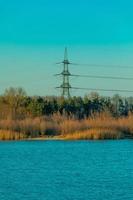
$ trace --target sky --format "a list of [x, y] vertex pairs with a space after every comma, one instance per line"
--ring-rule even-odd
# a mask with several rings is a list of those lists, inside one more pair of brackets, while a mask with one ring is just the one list
[[[62, 79], [61, 77], [55, 77], [54, 74], [61, 73], [63, 66], [59, 65], [59, 66], [55, 63], [63, 60], [64, 48], [68, 48], [69, 61], [81, 64], [77, 66], [69, 66], [71, 73], [79, 74], [115, 76], [133, 77], [133, 14], [132, 10], [133, 6], [133, 0], [68, 0], [25, 0], [21, 1], [15, 0], [0, 0], [0, 93], [4, 92], [5, 88], [14, 87], [23, 87], [29, 95], [60, 95], [60, 90], [55, 89], [55, 87], [61, 85]], [[101, 88], [108, 89], [123, 89], [132, 90], [133, 81], [113, 80], [106, 79], [72, 78], [71, 77], [70, 82], [73, 87]], [[85, 95], [91, 91], [79, 91], [72, 90], [71, 95]], [[106, 65], [106, 67], [95, 67], [82, 65], [83, 63]], [[109, 92], [99, 92], [103, 95], [112, 95], [115, 93]], [[128, 66], [126, 67], [110, 67], [107, 65], [115, 65]], [[133, 94], [124, 93], [120, 95], [128, 96]]]

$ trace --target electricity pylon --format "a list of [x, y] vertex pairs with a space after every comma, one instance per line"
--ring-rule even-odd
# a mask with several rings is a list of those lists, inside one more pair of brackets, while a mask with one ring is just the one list
[[[69, 65], [81, 65], [81, 64], [69, 62], [67, 52], [67, 48], [65, 48], [64, 59], [62, 62], [56, 63], [59, 64], [63, 64], [63, 69], [62, 73], [55, 75], [61, 75], [63, 80], [62, 84], [58, 87], [55, 88], [61, 88], [62, 90], [61, 96], [68, 98], [70, 97], [70, 89], [82, 90], [95, 91], [101, 91], [118, 92], [124, 92], [133, 93], [133, 90], [113, 89], [95, 88], [89, 88], [73, 87], [70, 85], [69, 80], [70, 76], [75, 77], [81, 77], [101, 79], [112, 79], [119, 80], [117, 79], [124, 80], [133, 80], [133, 77], [127, 77], [115, 76], [117, 77], [112, 76], [94, 75], [89, 75], [71, 74], [69, 71]], [[82, 64], [82, 65], [94, 67], [108, 67], [123, 67], [125, 68], [126, 66], [114, 65], [107, 65], [89, 64]], [[128, 67], [132, 67], [130, 66], [128, 66]]]
[[62, 90], [62, 96], [68, 98], [70, 97], [70, 90], [71, 86], [69, 82], [69, 78], [71, 75], [69, 71], [69, 64], [71, 64], [68, 59], [67, 50], [67, 48], [65, 48], [64, 58], [65, 59], [61, 62], [56, 64], [60, 64], [62, 63], [63, 65], [63, 69], [62, 73], [56, 75], [62, 75], [63, 82], [61, 83], [63, 84], [59, 85], [61, 86], [56, 88], [61, 88]]

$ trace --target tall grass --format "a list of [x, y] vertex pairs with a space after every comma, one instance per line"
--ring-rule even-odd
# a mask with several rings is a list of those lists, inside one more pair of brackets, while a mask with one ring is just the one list
[[129, 135], [133, 136], [133, 115], [129, 115], [128, 117], [114, 118], [110, 115], [106, 113], [102, 113], [90, 117], [85, 119], [79, 120], [75, 119], [72, 117], [63, 116], [58, 114], [55, 115], [55, 114], [50, 117], [26, 118], [28, 119], [18, 120], [0, 120], [0, 140], [15, 140], [27, 138], [46, 137], [51, 137], [58, 136], [59, 138], [68, 139], [116, 139], [126, 137], [124, 136]]
[[24, 134], [18, 132], [7, 130], [0, 130], [0, 140], [20, 140], [26, 138]]
[[87, 140], [87, 139], [94, 140], [110, 139], [118, 139], [122, 138], [122, 133], [114, 130], [106, 129], [88, 129], [90, 130], [80, 131], [82, 132], [77, 132], [70, 134], [66, 134], [63, 138], [67, 140], [82, 140], [80, 139]]

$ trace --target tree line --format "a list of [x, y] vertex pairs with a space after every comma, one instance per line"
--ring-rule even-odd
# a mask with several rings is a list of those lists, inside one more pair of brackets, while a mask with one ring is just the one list
[[112, 97], [107, 97], [101, 96], [97, 93], [91, 93], [83, 97], [72, 97], [67, 99], [67, 98], [51, 96], [44, 96], [46, 97], [40, 96], [28, 96], [23, 88], [10, 88], [5, 90], [4, 94], [0, 96], [0, 119], [22, 119], [30, 117], [47, 116], [54, 115], [52, 114], [58, 113], [62, 115], [72, 116], [78, 119], [82, 119], [90, 116], [95, 113], [106, 112], [110, 113], [112, 116], [117, 117], [124, 116], [128, 116], [128, 114], [133, 112], [133, 97], [122, 97], [117, 94]]

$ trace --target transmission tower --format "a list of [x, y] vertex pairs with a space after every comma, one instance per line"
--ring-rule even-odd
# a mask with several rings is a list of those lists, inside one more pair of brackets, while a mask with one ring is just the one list
[[[74, 77], [91, 78], [101, 79], [124, 80], [133, 80], [133, 77], [127, 77], [113, 76], [93, 75], [89, 75], [71, 74], [69, 71], [69, 65], [81, 65], [81, 64], [73, 63], [69, 62], [67, 52], [67, 48], [65, 48], [64, 56], [64, 60], [56, 64], [63, 64], [63, 71], [59, 74], [55, 74], [62, 76], [62, 84], [58, 87], [55, 88], [61, 88], [62, 90], [62, 91], [61, 95], [66, 98], [69, 98], [70, 96], [70, 89], [82, 90], [95, 91], [101, 91], [118, 92], [124, 92], [133, 93], [133, 90], [116, 89], [112, 89], [96, 88], [89, 88], [73, 87], [70, 85], [69, 80], [70, 76]], [[105, 65], [89, 64], [82, 64], [83, 65], [90, 66], [95, 67], [93, 66], [98, 66], [105, 67]], [[108, 66], [113, 67], [112, 65], [108, 65]], [[121, 66], [116, 66], [119, 67]], [[123, 67], [125, 67], [124, 65]]]
[[71, 75], [69, 71], [69, 64], [71, 64], [68, 59], [67, 50], [67, 48], [65, 48], [64, 56], [64, 60], [61, 62], [56, 64], [61, 64], [62, 62], [63, 66], [63, 70], [62, 73], [56, 75], [62, 75], [62, 80], [63, 80], [61, 85], [59, 85], [61, 86], [56, 88], [61, 88], [62, 90], [62, 96], [68, 98], [70, 97], [70, 90], [71, 86], [69, 82], [69, 78]]

